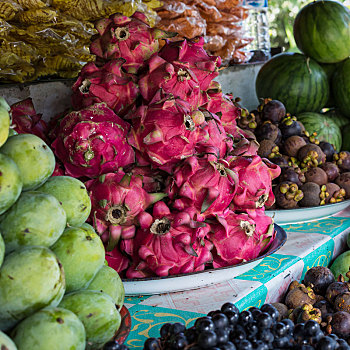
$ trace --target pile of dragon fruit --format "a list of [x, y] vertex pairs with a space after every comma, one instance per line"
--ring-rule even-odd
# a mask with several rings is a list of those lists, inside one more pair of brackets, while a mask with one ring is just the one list
[[[85, 65], [72, 88], [72, 110], [51, 120], [49, 126], [37, 117], [30, 100], [26, 100], [27, 106], [13, 105], [14, 121], [20, 132], [33, 132], [45, 139], [51, 146], [57, 158], [57, 165], [54, 175], [67, 175], [84, 180], [92, 202], [92, 210], [89, 219], [104, 242], [108, 264], [126, 278], [138, 278], [179, 274], [234, 265], [257, 257], [268, 248], [275, 235], [272, 219], [264, 214], [264, 205], [273, 205], [272, 180], [280, 174], [280, 168], [257, 155], [258, 145], [252, 134], [237, 127], [236, 121], [242, 110], [237, 101], [222, 92], [220, 84], [213, 79], [219, 75], [220, 57], [209, 56], [203, 48], [203, 39], [175, 41], [162, 40], [159, 48], [160, 39], [165, 39], [173, 34], [149, 26], [143, 13], [135, 12], [131, 17], [115, 14], [96, 23], [98, 34], [91, 43], [90, 52], [96, 55], [96, 61]], [[16, 118], [16, 114], [26, 114], [26, 118]]]

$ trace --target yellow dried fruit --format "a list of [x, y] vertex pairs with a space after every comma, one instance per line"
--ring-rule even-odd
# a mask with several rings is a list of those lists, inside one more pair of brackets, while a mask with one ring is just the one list
[[77, 60], [77, 59], [73, 57], [65, 56], [60, 55], [60, 56], [47, 57], [44, 59], [44, 63], [46, 67], [52, 68], [56, 70], [56, 71], [63, 70], [78, 70], [81, 66]]
[[57, 16], [57, 12], [54, 10], [50, 8], [45, 8], [41, 9], [33, 9], [25, 11], [19, 12], [14, 19], [23, 24], [35, 24], [52, 22]]
[[13, 19], [16, 15], [18, 12], [22, 10], [21, 6], [19, 6], [16, 2], [9, 0], [5, 1], [1, 1], [0, 4], [0, 18], [4, 19], [5, 21], [9, 21]]
[[0, 48], [1, 52], [6, 51], [10, 53], [16, 54], [19, 57], [25, 61], [29, 63], [34, 60], [39, 58], [36, 50], [29, 44], [22, 41], [11, 41], [3, 40], [0, 44]]
[[80, 0], [52, 0], [52, 6], [62, 11], [66, 11], [74, 7], [76, 7], [79, 1]]
[[16, 0], [17, 3], [24, 9], [35, 9], [42, 8], [46, 7], [46, 5], [43, 1], [39, 0]]

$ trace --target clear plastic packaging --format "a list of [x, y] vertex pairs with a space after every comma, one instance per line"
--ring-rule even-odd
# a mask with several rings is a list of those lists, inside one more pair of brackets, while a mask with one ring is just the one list
[[156, 25], [163, 29], [177, 32], [178, 36], [174, 37], [173, 40], [178, 40], [181, 38], [187, 38], [192, 39], [203, 35], [205, 40], [205, 48], [210, 54], [221, 56], [223, 65], [228, 65], [234, 63], [243, 63], [249, 60], [251, 54], [242, 49], [249, 44], [252, 39], [247, 36], [242, 24], [246, 19], [248, 15], [248, 9], [243, 6], [243, 0], [185, 0], [179, 1], [165, 0], [162, 6], [156, 9], [159, 18]]

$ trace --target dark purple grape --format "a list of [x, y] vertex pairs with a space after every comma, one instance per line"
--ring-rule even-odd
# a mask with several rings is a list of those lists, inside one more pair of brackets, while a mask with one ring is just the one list
[[189, 344], [187, 339], [185, 335], [183, 333], [179, 333], [171, 337], [170, 343], [173, 350], [181, 350], [183, 349]]
[[277, 322], [277, 323], [273, 325], [273, 332], [276, 338], [284, 337], [287, 333], [287, 329], [284, 323], [280, 322]]
[[305, 335], [310, 336], [314, 336], [319, 332], [320, 328], [319, 324], [315, 321], [314, 320], [310, 320], [305, 323], [304, 328]]
[[248, 325], [247, 325], [246, 329], [248, 334], [250, 337], [253, 336], [255, 337], [259, 330], [259, 329], [256, 324], [252, 323]]
[[199, 333], [203, 331], [214, 331], [215, 327], [215, 326], [211, 318], [207, 316], [199, 318], [195, 321], [195, 322], [194, 326], [197, 332]]
[[198, 336], [197, 343], [200, 347], [205, 349], [213, 347], [217, 345], [217, 336], [215, 332], [211, 331], [202, 331]]
[[160, 341], [156, 338], [151, 337], [146, 340], [144, 344], [144, 350], [161, 350], [161, 346]]
[[314, 347], [310, 345], [302, 345], [300, 348], [300, 350], [314, 350]]
[[255, 340], [257, 341], [252, 341], [253, 349], [256, 350], [269, 350], [269, 345], [264, 342], [261, 340]]
[[287, 335], [288, 334], [293, 334], [294, 328], [294, 324], [292, 320], [290, 319], [284, 319], [280, 321], [286, 326]]
[[263, 330], [259, 332], [257, 338], [260, 340], [264, 341], [266, 343], [272, 343], [274, 339], [274, 336], [272, 332], [268, 329], [263, 329]]
[[[108, 342], [104, 345], [103, 350], [119, 350], [120, 348], [120, 344], [118, 342], [114, 341], [110, 341]], [[6, 347], [5, 348], [6, 350]]]
[[338, 344], [337, 345], [337, 341], [332, 338], [328, 336], [325, 336], [317, 343], [316, 348], [319, 350], [335, 350]]
[[171, 323], [165, 323], [160, 329], [160, 334], [161, 338], [165, 338], [170, 335], [169, 330], [169, 329], [171, 325]]
[[273, 319], [269, 313], [265, 312], [261, 312], [261, 314], [257, 316], [256, 321], [257, 327], [260, 329], [270, 329], [273, 323]]
[[214, 324], [216, 328], [223, 328], [229, 325], [229, 321], [227, 317], [224, 313], [217, 313], [219, 314], [215, 314], [212, 318], [212, 321]]
[[220, 350], [236, 350], [236, 346], [231, 342], [230, 341], [228, 342], [227, 343], [220, 346]]
[[246, 340], [241, 341], [240, 343], [236, 344], [236, 346], [237, 350], [253, 350], [253, 347], [250, 341]]
[[184, 324], [176, 322], [176, 323], [171, 324], [169, 328], [169, 333], [172, 335], [179, 334], [177, 333], [182, 333], [184, 332], [186, 328]]
[[239, 317], [239, 312], [236, 312], [234, 311], [229, 310], [225, 312], [225, 314], [228, 319], [229, 324], [232, 325], [236, 325], [238, 323]]
[[304, 339], [305, 335], [304, 327], [304, 323], [300, 323], [295, 325], [293, 335], [295, 340], [296, 340], [299, 344], [301, 340]]
[[256, 320], [256, 319], [262, 312], [261, 310], [257, 308], [257, 309], [252, 310], [251, 312], [254, 320]]
[[219, 328], [215, 330], [215, 332], [217, 336], [217, 344], [219, 345], [227, 343], [229, 340], [230, 329], [228, 328]]
[[221, 310], [224, 314], [225, 313], [228, 311], [232, 311], [238, 313], [239, 313], [239, 309], [237, 308], [235, 304], [229, 302], [222, 304]]
[[265, 304], [261, 306], [261, 311], [264, 312], [268, 313], [273, 319], [273, 320], [277, 320], [279, 316], [279, 312], [278, 311], [273, 305], [269, 304]]
[[217, 314], [222, 313], [221, 310], [213, 310], [215, 311], [210, 311], [207, 315], [207, 316], [212, 317]]
[[196, 327], [193, 327], [186, 329], [184, 333], [189, 343], [194, 343], [196, 341], [197, 337], [197, 332], [195, 328]]
[[237, 325], [234, 330], [230, 332], [230, 340], [236, 344], [238, 342], [242, 341], [246, 339], [246, 333], [244, 329], [241, 325]]
[[242, 311], [239, 316], [239, 323], [244, 326], [245, 326], [253, 322], [253, 317], [250, 311], [246, 310], [244, 311]]
[[273, 342], [272, 343], [273, 348], [282, 348], [286, 347], [289, 342], [289, 338], [285, 336], [277, 338], [276, 339], [276, 336]]

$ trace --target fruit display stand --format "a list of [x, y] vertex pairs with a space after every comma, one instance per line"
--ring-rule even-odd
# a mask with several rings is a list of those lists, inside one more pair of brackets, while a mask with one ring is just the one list
[[345, 249], [347, 237], [350, 231], [350, 206], [341, 212], [331, 217], [312, 222], [288, 225], [282, 225], [288, 235], [287, 243], [274, 254], [263, 259], [259, 265], [242, 275], [226, 282], [194, 290], [148, 296], [127, 296], [125, 302], [132, 317], [132, 326], [131, 331], [125, 343], [130, 348], [143, 348], [144, 341], [149, 337], [158, 337], [161, 326], [168, 322], [181, 322], [190, 327], [198, 317], [206, 314], [211, 310], [217, 309], [227, 301], [235, 303], [241, 311], [253, 306], [260, 307], [265, 303], [278, 302], [286, 292], [290, 283], [294, 280], [301, 280], [308, 269], [314, 266], [329, 266], [332, 260], [340, 254]]

